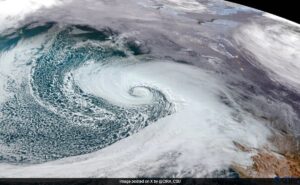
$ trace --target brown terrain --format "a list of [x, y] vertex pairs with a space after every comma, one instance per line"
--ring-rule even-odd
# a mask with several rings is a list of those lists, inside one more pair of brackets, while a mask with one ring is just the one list
[[294, 142], [285, 142], [287, 143], [282, 142], [282, 148], [278, 145], [279, 150], [281, 149], [284, 153], [277, 152], [266, 149], [260, 150], [262, 149], [257, 149], [249, 148], [240, 144], [235, 142], [235, 146], [240, 150], [244, 152], [254, 152], [257, 154], [252, 157], [253, 161], [252, 166], [248, 167], [243, 167], [238, 165], [234, 165], [233, 168], [239, 173], [241, 178], [271, 178], [276, 176], [281, 177], [300, 177], [300, 156], [298, 151], [293, 151], [293, 147], [289, 150], [293, 152], [287, 152], [287, 146]]

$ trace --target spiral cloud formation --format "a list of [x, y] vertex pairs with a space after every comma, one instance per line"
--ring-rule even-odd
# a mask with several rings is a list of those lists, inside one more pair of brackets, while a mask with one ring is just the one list
[[[287, 146], [283, 149], [273, 138], [284, 138], [284, 133], [292, 135], [293, 142], [298, 141], [300, 108], [296, 102], [300, 98], [298, 84], [299, 36], [299, 26], [268, 16], [262, 12], [219, 0], [207, 1], [148, 0], [138, 1], [131, 0], [97, 1], [90, 0], [80, 1], [46, 1], [24, 0], [22, 6], [10, 9], [12, 0], [1, 0], [0, 5], [0, 148], [0, 173], [2, 177], [230, 177], [239, 175], [236, 166], [247, 167], [252, 165], [254, 156], [261, 150], [278, 153], [292, 149]], [[244, 146], [251, 150], [240, 150], [239, 146]], [[273, 34], [280, 35], [278, 42]]]

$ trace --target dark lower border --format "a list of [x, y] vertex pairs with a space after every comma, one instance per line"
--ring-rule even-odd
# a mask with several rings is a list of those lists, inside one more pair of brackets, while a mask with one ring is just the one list
[[133, 179], [125, 178], [117, 179], [119, 178], [111, 179], [72, 179], [74, 178], [68, 179], [0, 179], [0, 185], [23, 185], [21, 184], [30, 185], [130, 185], [135, 184], [156, 185], [154, 184], [163, 185], [222, 185], [296, 185], [300, 184], [300, 178], [290, 178], [286, 178], [258, 179], [242, 179], [238, 178], [234, 179], [221, 179], [215, 178], [203, 179], [185, 178], [181, 179], [167, 178], [143, 178]]

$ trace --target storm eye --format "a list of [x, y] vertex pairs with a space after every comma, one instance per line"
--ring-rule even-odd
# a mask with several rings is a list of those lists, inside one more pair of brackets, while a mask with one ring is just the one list
[[298, 24], [258, 10], [220, 0], [39, 0], [0, 0], [0, 177], [141, 177], [145, 178], [202, 177], [250, 177], [299, 176], [300, 90], [300, 37]]
[[[2, 132], [7, 134], [2, 135], [3, 145], [14, 151], [14, 155], [2, 150], [1, 159], [6, 162], [19, 163], [38, 163], [70, 156], [85, 154], [101, 149], [135, 133], [157, 120], [175, 112], [173, 103], [168, 100], [160, 90], [143, 83], [143, 79], [128, 77], [130, 70], [137, 63], [131, 54], [131, 49], [139, 50], [137, 45], [133, 47], [121, 47], [114, 43], [114, 38], [118, 34], [107, 27], [99, 31], [91, 27], [78, 25], [61, 28], [52, 23], [41, 26], [31, 28], [27, 26], [14, 33], [15, 37], [7, 36], [2, 37], [3, 48], [1, 52], [8, 51], [13, 52], [24, 40], [39, 37], [49, 37], [50, 41], [45, 41], [35, 53], [34, 59], [26, 62], [31, 66], [29, 79], [24, 79], [23, 85], [15, 90], [17, 94], [1, 107], [2, 117], [0, 121], [3, 127]], [[21, 106], [17, 105], [22, 102]]]

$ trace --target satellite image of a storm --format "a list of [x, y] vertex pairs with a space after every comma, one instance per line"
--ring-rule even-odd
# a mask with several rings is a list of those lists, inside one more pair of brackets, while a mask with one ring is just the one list
[[164, 178], [205, 177], [227, 177], [272, 178], [278, 176], [300, 177], [300, 24], [266, 12], [221, 0], [0, 0], [0, 177], [57, 177], [101, 177], [118, 178], [159, 177]]

